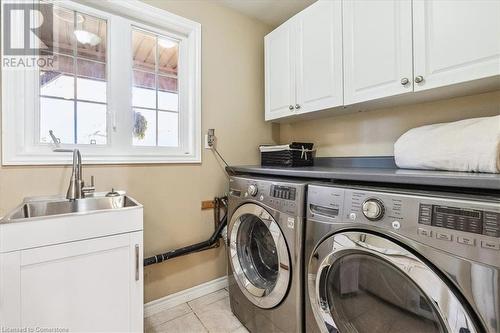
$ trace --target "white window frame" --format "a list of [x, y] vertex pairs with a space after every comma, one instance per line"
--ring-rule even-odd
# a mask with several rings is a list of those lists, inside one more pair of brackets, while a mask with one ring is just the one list
[[[67, 145], [61, 144], [61, 148], [79, 148], [83, 156], [83, 162], [87, 164], [179, 163], [201, 163], [201, 24], [149, 5], [137, 0], [87, 0], [84, 5], [74, 1], [66, 0], [53, 2], [66, 8], [102, 18], [107, 20], [108, 37], [107, 58], [107, 133], [107, 145]], [[179, 148], [132, 146], [133, 113], [132, 108], [132, 27], [138, 27], [162, 35], [172, 37], [180, 41], [179, 48]], [[47, 165], [72, 163], [70, 154], [54, 153], [52, 144], [38, 144], [38, 127], [38, 70], [2, 69], [2, 165]], [[116, 52], [125, 50], [126, 55], [121, 57], [115, 56]]]

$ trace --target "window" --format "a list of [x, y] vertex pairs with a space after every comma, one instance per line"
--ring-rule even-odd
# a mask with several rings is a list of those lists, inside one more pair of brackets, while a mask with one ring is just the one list
[[200, 162], [201, 148], [200, 62], [201, 28], [199, 24], [135, 0], [91, 2], [92, 7], [71, 1], [43, 2], [53, 4], [48, 15], [52, 15], [53, 31], [41, 31], [40, 40], [53, 49], [52, 54], [42, 50], [40, 56], [48, 56], [54, 61], [46, 66], [31, 68], [2, 69], [3, 164], [62, 164], [70, 162], [70, 154], [54, 153], [50, 133], [54, 134], [62, 148], [80, 148], [86, 163], [151, 163]]

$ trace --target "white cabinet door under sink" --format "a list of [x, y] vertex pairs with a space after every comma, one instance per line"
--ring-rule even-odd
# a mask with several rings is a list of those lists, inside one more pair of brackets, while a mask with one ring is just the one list
[[297, 15], [295, 19], [297, 28], [295, 40], [297, 41], [296, 50], [296, 103], [295, 108], [296, 113], [305, 113], [339, 106], [343, 104], [342, 67], [342, 16], [341, 1], [318, 1]]
[[500, 1], [492, 0], [465, 0], [457, 1], [445, 0], [433, 1], [413, 0], [414, 57], [414, 74], [419, 82], [415, 84], [414, 90], [419, 91], [488, 77], [500, 74]]
[[295, 86], [293, 50], [292, 44], [294, 31], [294, 26], [291, 22], [287, 22], [265, 37], [265, 77], [265, 119], [270, 120], [288, 116], [294, 113], [295, 93]]
[[390, 0], [384, 1], [362, 0], [343, 1], [344, 70], [344, 99], [345, 105], [401, 94], [413, 92], [412, 35], [412, 15], [411, 0]]
[[0, 254], [2, 280], [0, 284], [2, 292], [0, 299], [2, 303], [2, 325], [6, 327], [25, 327], [66, 328], [72, 331], [101, 332], [143, 332], [143, 323], [142, 256], [142, 231], [131, 233], [79, 241]]

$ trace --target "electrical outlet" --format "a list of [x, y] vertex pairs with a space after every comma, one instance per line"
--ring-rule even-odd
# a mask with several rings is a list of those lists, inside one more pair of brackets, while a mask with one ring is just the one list
[[207, 134], [205, 136], [205, 149], [210, 149], [214, 146], [216, 138], [215, 137], [215, 129], [209, 129]]

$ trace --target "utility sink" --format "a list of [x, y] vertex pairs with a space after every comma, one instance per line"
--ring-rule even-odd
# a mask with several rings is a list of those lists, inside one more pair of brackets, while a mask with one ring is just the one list
[[112, 192], [115, 196], [106, 196], [107, 192], [95, 193], [88, 197], [71, 201], [62, 196], [38, 197], [25, 198], [22, 203], [0, 220], [0, 253], [59, 244], [81, 240], [98, 238], [128, 233], [143, 230], [143, 206], [124, 192]]
[[127, 207], [134, 207], [139, 205], [136, 201], [125, 195], [117, 195], [119, 196], [107, 197], [92, 197], [70, 201], [66, 199], [56, 199], [36, 200], [25, 202], [9, 214], [5, 220], [11, 221], [23, 219], [56, 215], [79, 213], [79, 214], [102, 210], [117, 209], [121, 209]]

